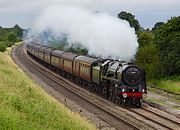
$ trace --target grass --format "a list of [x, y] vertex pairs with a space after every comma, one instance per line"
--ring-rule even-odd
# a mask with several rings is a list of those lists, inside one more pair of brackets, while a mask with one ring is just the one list
[[174, 104], [170, 103], [169, 105], [169, 102], [167, 100], [163, 100], [155, 97], [153, 98], [148, 98], [145, 100], [151, 103], [155, 103], [158, 104], [162, 106], [168, 107], [174, 110], [179, 110], [180, 109], [179, 105]]
[[151, 80], [150, 83], [155, 85], [161, 88], [171, 91], [171, 92], [180, 93], [180, 76], [177, 76], [173, 77], [168, 77], [163, 79], [157, 80]]
[[0, 129], [3, 130], [91, 130], [96, 129], [94, 125], [90, 124], [86, 119], [81, 118], [78, 114], [74, 113], [67, 109], [64, 105], [59, 103], [55, 99], [50, 96], [40, 87], [36, 84], [23, 73], [13, 62], [9, 54], [11, 49], [7, 49], [7, 52], [4, 53], [0, 52]]
[[165, 100], [164, 103], [161, 99], [155, 98], [150, 98], [146, 99], [146, 101], [155, 103], [163, 105], [165, 104]]

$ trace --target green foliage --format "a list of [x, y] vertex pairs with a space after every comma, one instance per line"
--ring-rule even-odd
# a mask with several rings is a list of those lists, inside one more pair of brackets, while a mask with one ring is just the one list
[[56, 48], [60, 50], [64, 50], [64, 48], [66, 44], [66, 43], [61, 42], [57, 41], [50, 41], [48, 44], [49, 47]]
[[180, 16], [178, 17], [174, 17], [165, 24], [159, 28], [156, 32], [155, 42], [157, 45], [159, 52], [160, 59], [162, 64], [162, 75], [165, 76], [180, 75]]
[[166, 23], [160, 22], [156, 23], [152, 31], [147, 30], [145, 31], [140, 31], [140, 30], [137, 32], [139, 45], [139, 49], [137, 54], [136, 57], [136, 63], [140, 66], [146, 70], [148, 79], [156, 79], [162, 77], [177, 75], [180, 75], [180, 17], [174, 17]]
[[138, 31], [138, 35], [139, 49], [136, 56], [136, 64], [143, 68], [146, 72], [147, 76], [147, 80], [148, 79], [158, 78], [160, 74], [160, 67], [161, 63], [160, 63], [158, 54], [158, 50], [155, 44], [154, 45], [154, 40], [155, 36], [152, 32], [148, 31]]
[[88, 50], [85, 48], [79, 50], [80, 55], [87, 55], [88, 54]]
[[161, 27], [161, 26], [165, 24], [164, 22], [157, 22], [152, 29], [152, 31], [155, 31]]
[[130, 13], [123, 11], [119, 13], [118, 16], [120, 19], [127, 20], [129, 23], [131, 27], [135, 28], [136, 32], [137, 31], [140, 29], [140, 25], [137, 19], [135, 19], [135, 16]]
[[146, 45], [154, 43], [154, 40], [155, 36], [152, 32], [148, 31], [138, 31], [137, 36], [138, 34], [138, 42], [140, 47], [142, 47]]
[[156, 45], [151, 43], [151, 44], [144, 45], [143, 47], [139, 48], [138, 52], [136, 56], [136, 64], [141, 67], [145, 70], [147, 75], [147, 79], [150, 80], [148, 79], [158, 78], [161, 64], [159, 60], [158, 53], [158, 51]]
[[17, 39], [15, 34], [11, 33], [9, 33], [8, 36], [8, 41], [11, 42], [16, 42]]
[[23, 34], [23, 30], [20, 26], [19, 28], [19, 25], [15, 25], [13, 28], [13, 30], [14, 34], [18, 37], [16, 38], [22, 38]]
[[6, 49], [6, 44], [4, 42], [0, 42], [0, 52], [4, 52]]
[[58, 49], [74, 53], [81, 55], [87, 55], [88, 54], [88, 50], [80, 44], [76, 43], [78, 44], [73, 44], [69, 46], [69, 44], [64, 42], [54, 41], [52, 41], [48, 43], [48, 46]]
[[22, 29], [17, 25], [16, 25], [12, 28], [4, 28], [0, 27], [0, 51], [5, 51], [6, 47], [10, 47], [11, 46], [16, 42], [18, 42], [22, 40], [23, 30], [24, 29]]
[[81, 55], [87, 55], [88, 54], [88, 50], [86, 48], [78, 47], [74, 47], [72, 46], [66, 49], [66, 51], [67, 51]]
[[180, 93], [180, 76], [170, 76], [172, 77], [168, 77], [162, 78], [158, 80], [154, 79], [149, 81], [151, 82], [150, 83], [155, 85], [161, 88], [168, 90], [172, 92]]

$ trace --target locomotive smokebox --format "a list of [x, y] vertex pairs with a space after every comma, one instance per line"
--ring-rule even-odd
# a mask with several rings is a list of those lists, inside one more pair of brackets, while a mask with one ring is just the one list
[[134, 65], [130, 65], [128, 66], [123, 70], [122, 75], [122, 80], [128, 85], [133, 86], [138, 84], [142, 81], [143, 75], [143, 71], [142, 73], [141, 69]]

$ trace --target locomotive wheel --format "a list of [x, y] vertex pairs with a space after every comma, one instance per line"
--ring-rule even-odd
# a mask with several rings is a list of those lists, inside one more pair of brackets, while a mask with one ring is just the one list
[[104, 86], [99, 85], [98, 87], [98, 91], [100, 95], [102, 95], [103, 87]]
[[138, 107], [142, 107], [140, 106], [143, 104], [139, 103], [135, 105]]
[[119, 102], [117, 98], [113, 98], [113, 102], [117, 103], [118, 105], [119, 103]]
[[109, 93], [109, 100], [113, 100], [113, 92], [111, 90]]
[[125, 100], [122, 100], [122, 104], [120, 105], [125, 106], [126, 104]]
[[126, 103], [125, 99], [123, 99], [121, 98], [119, 103], [121, 106], [125, 106], [126, 104]]
[[137, 107], [141, 107], [142, 104], [140, 100], [138, 100], [138, 102], [136, 104]]

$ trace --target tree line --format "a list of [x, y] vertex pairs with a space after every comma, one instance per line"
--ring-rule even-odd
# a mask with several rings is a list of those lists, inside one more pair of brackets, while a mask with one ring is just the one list
[[[135, 63], [139, 66], [146, 70], [148, 80], [149, 79], [157, 79], [163, 77], [180, 75], [180, 16], [176, 17], [171, 17], [166, 23], [162, 22], [157, 22], [151, 30], [149, 29], [145, 29], [141, 27], [138, 21], [135, 17], [135, 16], [130, 13], [123, 11], [118, 14], [119, 19], [127, 20], [132, 28], [134, 28], [138, 38], [139, 46], [137, 53], [135, 57]], [[11, 46], [16, 42], [22, 40], [23, 30], [22, 28], [17, 25], [13, 26], [15, 27], [9, 28], [2, 28], [0, 25], [0, 51], [5, 51], [7, 47]], [[78, 49], [74, 49], [74, 47], [70, 47], [68, 51], [73, 51], [77, 53], [83, 54], [87, 54], [88, 50], [84, 48], [77, 46]]]
[[5, 51], [7, 47], [9, 47], [13, 45], [14, 43], [22, 40], [23, 31], [22, 27], [21, 29], [18, 25], [13, 26], [15, 27], [9, 28], [2, 28], [0, 25], [0, 51]]
[[149, 79], [157, 79], [163, 77], [175, 76], [180, 75], [180, 16], [176, 17], [171, 17], [166, 23], [162, 22], [157, 22], [151, 30], [149, 29], [143, 29], [140, 25], [138, 21], [135, 17], [135, 16], [130, 13], [122, 11], [122, 12], [117, 15], [121, 19], [126, 20], [129, 22], [130, 26], [134, 28], [136, 32], [138, 38], [139, 46], [138, 51], [135, 57], [135, 60], [136, 64], [146, 70], [148, 80]]

